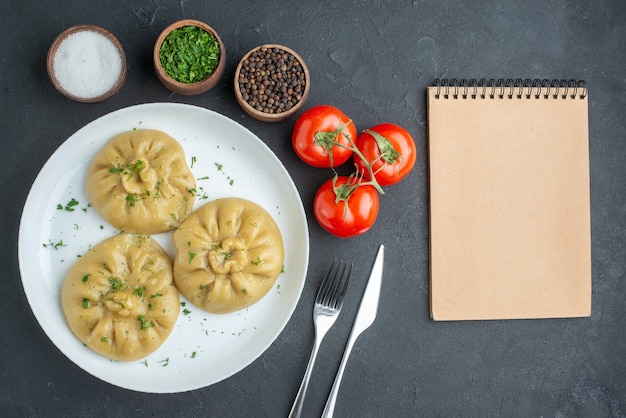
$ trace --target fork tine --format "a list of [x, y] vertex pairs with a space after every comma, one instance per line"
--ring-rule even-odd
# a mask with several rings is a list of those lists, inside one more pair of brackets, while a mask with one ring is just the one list
[[326, 306], [333, 309], [337, 309], [341, 308], [346, 290], [353, 265], [341, 260], [340, 261], [334, 260], [321, 286], [316, 299], [316, 303]]
[[337, 271], [339, 267], [338, 259], [335, 259], [332, 264], [327, 273], [318, 291], [315, 302], [317, 304], [325, 304], [325, 299], [326, 301], [332, 284], [332, 278], [335, 277]]
[[353, 267], [352, 263], [345, 263], [343, 267], [348, 266], [343, 270], [343, 274], [338, 284], [337, 292], [334, 293], [335, 297], [332, 305], [336, 309], [341, 309], [347, 288], [351, 275], [352, 267]]

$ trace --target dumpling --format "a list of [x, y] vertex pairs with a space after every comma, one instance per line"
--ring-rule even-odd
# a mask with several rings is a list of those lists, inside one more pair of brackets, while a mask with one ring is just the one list
[[173, 285], [171, 260], [163, 248], [149, 236], [122, 233], [102, 241], [93, 247], [72, 266], [65, 279], [62, 289], [62, 307], [70, 329], [83, 343], [98, 353], [111, 359], [122, 361], [131, 361], [144, 357], [156, 350], [171, 333], [180, 312], [180, 299], [178, 291]]
[[261, 299], [272, 287], [283, 268], [284, 254], [282, 235], [276, 223], [267, 211], [256, 203], [241, 198], [224, 198], [207, 203], [191, 214], [173, 234], [174, 244], [177, 252], [174, 261], [174, 281], [180, 292], [195, 305], [211, 313], [227, 313], [247, 307]]
[[124, 132], [112, 138], [94, 158], [88, 172], [86, 184], [87, 194], [94, 208], [112, 225], [119, 230], [132, 233], [151, 234], [167, 231], [179, 226], [192, 210], [195, 201], [196, 187], [195, 179], [185, 159], [184, 151], [181, 146], [175, 139], [161, 131], [147, 129]]

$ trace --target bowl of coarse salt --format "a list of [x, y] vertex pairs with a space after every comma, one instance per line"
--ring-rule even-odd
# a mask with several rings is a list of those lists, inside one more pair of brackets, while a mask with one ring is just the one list
[[77, 25], [67, 29], [57, 36], [49, 49], [47, 59], [47, 69], [51, 82], [60, 93], [73, 100], [86, 103], [95, 103], [107, 100], [119, 92], [125, 82], [127, 69], [124, 51], [118, 39], [110, 32], [98, 26], [92, 25]]

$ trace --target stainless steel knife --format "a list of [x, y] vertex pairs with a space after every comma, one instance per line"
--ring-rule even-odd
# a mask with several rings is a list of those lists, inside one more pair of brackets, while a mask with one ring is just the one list
[[332, 418], [336, 401], [344, 370], [350, 354], [355, 342], [362, 332], [369, 328], [375, 320], [378, 308], [383, 273], [384, 255], [384, 246], [380, 245], [379, 249], [372, 268], [353, 326], [335, 379], [328, 399], [322, 415], [323, 418]]

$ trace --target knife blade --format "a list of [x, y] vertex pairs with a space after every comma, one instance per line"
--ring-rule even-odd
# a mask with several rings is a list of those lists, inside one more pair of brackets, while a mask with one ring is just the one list
[[353, 346], [360, 334], [372, 325], [376, 317], [378, 308], [383, 275], [384, 255], [384, 245], [380, 245], [360, 304], [344, 352], [340, 365], [322, 415], [323, 418], [332, 418], [337, 396], [345, 368]]

